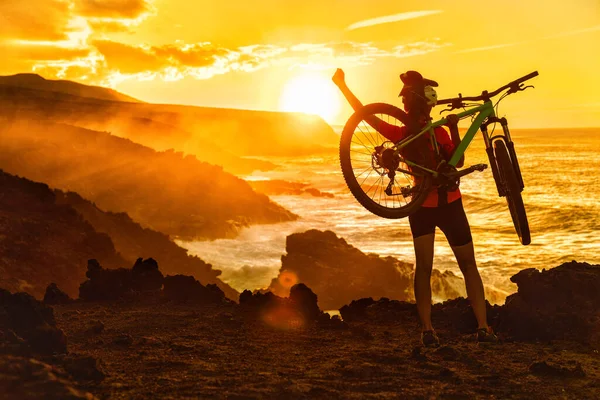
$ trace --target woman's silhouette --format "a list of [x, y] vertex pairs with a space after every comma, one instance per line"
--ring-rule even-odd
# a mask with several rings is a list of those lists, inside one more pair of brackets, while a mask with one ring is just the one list
[[[422, 326], [422, 341], [425, 346], [439, 346], [439, 340], [433, 328], [431, 320], [431, 286], [430, 281], [433, 264], [435, 231], [437, 226], [444, 233], [450, 245], [465, 279], [467, 294], [478, 323], [477, 340], [481, 342], [496, 342], [497, 338], [487, 324], [484, 288], [476, 263], [470, 228], [463, 206], [459, 188], [452, 190], [433, 187], [422, 206], [413, 214], [409, 216], [409, 221], [414, 243], [415, 257], [414, 293]], [[396, 142], [411, 133], [415, 133], [431, 119], [430, 112], [437, 99], [434, 87], [439, 85], [434, 81], [423, 78], [421, 74], [415, 71], [408, 71], [400, 75], [403, 85], [400, 94], [407, 116], [407, 126], [397, 126], [389, 124], [374, 116], [368, 117], [365, 121], [390, 141]], [[435, 128], [434, 135], [441, 153], [448, 160], [460, 142], [457, 123], [459, 119], [456, 115], [447, 115], [451, 138], [443, 127]], [[355, 111], [361, 108], [362, 104], [346, 85], [344, 72], [338, 68], [332, 79], [342, 92]], [[428, 139], [417, 143], [419, 153], [433, 160], [434, 154]], [[463, 167], [464, 156], [456, 166]]]

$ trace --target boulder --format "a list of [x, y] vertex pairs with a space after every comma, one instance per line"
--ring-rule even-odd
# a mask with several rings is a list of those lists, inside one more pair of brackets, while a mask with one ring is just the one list
[[295, 284], [290, 290], [290, 297], [286, 298], [278, 296], [271, 292], [259, 292], [253, 293], [246, 289], [240, 296], [239, 303], [243, 310], [253, 316], [257, 316], [264, 322], [272, 326], [280, 328], [293, 328], [302, 327], [317, 322], [326, 324], [325, 319], [330, 320], [329, 315], [322, 312], [317, 305], [317, 295], [309, 288], [303, 284]]
[[132, 269], [132, 289], [138, 292], [146, 292], [159, 291], [162, 287], [164, 278], [163, 274], [159, 271], [158, 263], [154, 259], [150, 258], [145, 260], [138, 258]]
[[303, 233], [296, 233], [288, 236], [286, 242], [286, 255], [282, 255], [282, 265], [278, 275], [271, 283], [268, 290], [280, 296], [287, 297], [293, 284], [302, 282], [312, 288], [319, 298], [319, 306], [323, 309], [337, 309], [354, 299], [366, 297], [387, 297], [405, 300], [412, 299], [411, 264], [401, 262], [391, 257], [380, 257], [376, 255], [367, 255], [351, 245], [331, 231], [310, 230]]
[[80, 285], [79, 294], [80, 298], [87, 301], [108, 301], [117, 300], [125, 297], [129, 297], [133, 294], [132, 273], [130, 269], [121, 268], [117, 269], [105, 269], [101, 267], [97, 260], [93, 259], [88, 261], [88, 268], [86, 274], [88, 279]]
[[213, 303], [221, 303], [225, 301], [225, 297], [224, 293], [217, 285], [213, 284], [203, 285], [192, 276], [178, 275], [173, 276], [168, 276], [164, 278], [164, 287], [163, 292], [165, 299], [178, 302], [195, 302], [208, 304]]
[[[286, 255], [282, 255], [282, 265], [278, 275], [271, 283], [267, 290], [283, 297], [289, 296], [291, 287], [295, 284], [301, 282], [309, 286], [318, 295], [320, 308], [326, 310], [339, 308], [355, 299], [372, 297], [377, 298], [384, 297], [397, 300], [409, 301], [414, 300], [413, 289], [413, 265], [398, 260], [392, 257], [383, 257], [373, 254], [365, 254], [331, 231], [310, 230], [305, 232], [288, 235], [286, 242]], [[434, 270], [432, 274], [433, 299], [441, 301], [446, 299], [464, 295], [464, 281], [452, 273]]]
[[58, 287], [56, 283], [51, 283], [46, 289], [43, 301], [46, 304], [52, 305], [59, 304], [67, 304], [73, 301], [69, 296]]
[[74, 400], [83, 399], [90, 400], [97, 399], [92, 394], [78, 390], [74, 382], [71, 381], [66, 373], [58, 368], [34, 359], [4, 355], [0, 355], [0, 389], [2, 393], [0, 397], [8, 399], [33, 400], [41, 399], [54, 400]]
[[600, 343], [600, 266], [573, 261], [549, 270], [526, 269], [514, 275], [511, 279], [518, 287], [517, 293], [508, 296], [499, 316], [496, 329], [514, 340], [547, 340], [558, 339], [573, 340], [585, 343]]
[[89, 260], [86, 275], [88, 279], [80, 285], [79, 294], [80, 298], [87, 301], [112, 301], [127, 298], [132, 298], [139, 294], [158, 293], [162, 287], [164, 278], [155, 260], [151, 258], [144, 260], [139, 258], [131, 269], [120, 268], [118, 269], [105, 269], [94, 259]]
[[0, 289], [0, 330], [5, 332], [4, 336], [10, 335], [10, 331], [22, 338], [31, 351], [38, 354], [66, 353], [67, 349], [67, 341], [63, 331], [57, 328], [52, 308], [35, 299], [31, 295], [22, 292], [13, 294], [3, 289]]

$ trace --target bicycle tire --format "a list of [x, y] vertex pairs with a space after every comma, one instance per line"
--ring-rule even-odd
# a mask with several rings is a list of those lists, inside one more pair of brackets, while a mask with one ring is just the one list
[[[397, 219], [404, 218], [417, 211], [425, 200], [430, 189], [432, 180], [430, 175], [423, 175], [419, 184], [414, 184], [411, 189], [413, 193], [408, 202], [402, 205], [400, 199], [398, 199], [398, 207], [395, 206], [395, 200], [392, 198], [392, 207], [387, 207], [387, 201], [383, 204], [374, 200], [366, 193], [354, 172], [353, 162], [351, 154], [351, 150], [356, 129], [365, 118], [371, 115], [386, 115], [402, 122], [406, 121], [406, 113], [397, 107], [386, 103], [373, 103], [364, 106], [353, 114], [348, 120], [342, 132], [340, 143], [340, 164], [344, 178], [348, 188], [355, 198], [365, 209], [378, 216], [389, 219]], [[368, 150], [375, 151], [374, 145]]]
[[496, 140], [494, 145], [496, 160], [500, 176], [504, 183], [505, 195], [513, 223], [515, 229], [520, 241], [523, 245], [528, 245], [531, 241], [529, 225], [524, 205], [521, 194], [521, 187], [507, 149], [505, 143], [501, 140]]

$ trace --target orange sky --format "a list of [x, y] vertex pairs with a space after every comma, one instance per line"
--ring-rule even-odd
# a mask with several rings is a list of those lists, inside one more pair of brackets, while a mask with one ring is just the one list
[[[439, 97], [478, 93], [483, 89], [492, 89], [537, 69], [541, 74], [533, 83], [537, 89], [511, 96], [501, 104], [500, 114], [509, 116], [514, 127], [600, 126], [600, 0], [551, 1], [543, 0], [485, 2], [469, 0], [410, 1], [378, 0], [367, 2], [355, 0], [256, 0], [250, 1], [126, 0], [4, 0], [0, 3], [0, 74], [35, 71], [48, 78], [65, 78], [87, 83], [109, 85], [125, 93], [146, 101], [228, 107], [276, 110], [309, 104], [312, 96], [298, 89], [302, 84], [289, 84], [298, 76], [310, 74], [316, 97], [332, 104], [343, 101], [335, 91], [322, 89], [337, 66], [345, 69], [349, 85], [363, 102], [383, 101], [398, 104], [399, 73], [414, 68], [440, 83]], [[328, 122], [341, 123], [351, 114], [345, 103], [335, 115], [333, 106], [327, 116]], [[285, 104], [285, 97], [305, 96], [295, 102]]]

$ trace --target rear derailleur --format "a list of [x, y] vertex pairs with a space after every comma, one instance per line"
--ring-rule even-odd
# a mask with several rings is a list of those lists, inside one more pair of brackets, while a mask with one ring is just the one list
[[400, 164], [400, 157], [395, 149], [390, 147], [385, 148], [385, 144], [390, 142], [384, 142], [382, 145], [375, 147], [375, 151], [373, 154], [373, 168], [382, 176], [386, 174], [390, 180], [384, 192], [389, 196], [394, 196], [401, 195], [404, 197], [410, 196], [415, 190], [412, 186], [401, 187], [399, 193], [393, 193], [393, 188], [395, 181], [396, 171]]

